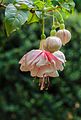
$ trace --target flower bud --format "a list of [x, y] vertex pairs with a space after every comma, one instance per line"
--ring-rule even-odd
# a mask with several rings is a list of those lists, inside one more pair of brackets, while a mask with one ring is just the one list
[[44, 39], [40, 41], [40, 48], [38, 49], [44, 50], [46, 44], [46, 40]]
[[62, 30], [58, 30], [56, 34], [56, 36], [60, 38], [62, 42], [63, 46], [64, 45], [69, 42], [71, 38], [71, 34], [68, 30], [64, 29]]
[[56, 30], [51, 30], [50, 32], [50, 36], [54, 36], [56, 34]]
[[41, 39], [45, 39], [46, 37], [45, 33], [44, 35], [43, 33], [41, 36]]
[[47, 38], [46, 39], [46, 43], [44, 45], [44, 49], [52, 53], [60, 49], [62, 45], [62, 43], [60, 39], [61, 38], [59, 38], [55, 36], [51, 36]]

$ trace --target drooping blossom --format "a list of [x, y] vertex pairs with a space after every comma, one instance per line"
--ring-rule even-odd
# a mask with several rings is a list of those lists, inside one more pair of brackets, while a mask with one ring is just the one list
[[71, 38], [71, 34], [68, 30], [64, 29], [60, 30], [58, 30], [56, 34], [56, 36], [60, 38], [62, 42], [63, 45], [67, 44], [70, 40]]
[[25, 72], [30, 71], [31, 75], [31, 76], [35, 77], [39, 77], [40, 79], [39, 83], [40, 87], [41, 91], [42, 90], [46, 87], [45, 84], [47, 81], [49, 84], [49, 77], [57, 77], [59, 76], [58, 71], [59, 70], [63, 71], [61, 70], [63, 70], [63, 65], [61, 65], [65, 63], [65, 57], [63, 53], [59, 51], [58, 51], [54, 53], [53, 54], [47, 51], [43, 50], [31, 50], [31, 51], [27, 53], [23, 56], [19, 62], [21, 64], [20, 69], [20, 70]]

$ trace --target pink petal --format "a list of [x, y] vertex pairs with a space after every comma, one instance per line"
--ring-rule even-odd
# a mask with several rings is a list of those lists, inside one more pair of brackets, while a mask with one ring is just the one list
[[31, 71], [31, 76], [43, 77], [44, 75], [49, 74], [52, 72], [56, 71], [55, 66], [50, 64], [49, 65], [45, 65], [40, 67], [36, 67], [36, 65]]
[[36, 77], [39, 71], [39, 69], [38, 66], [37, 68], [35, 64], [33, 68], [33, 69], [30, 70], [31, 74], [31, 76], [35, 77], [35, 75]]
[[23, 64], [20, 66], [20, 70], [23, 71], [29, 71], [26, 65], [27, 64]]
[[53, 77], [58, 77], [59, 75], [57, 71], [55, 71], [51, 73], [46, 76]]
[[41, 66], [48, 64], [49, 64], [47, 57], [44, 53], [42, 53], [39, 58], [39, 60], [36, 64], [36, 66], [40, 67]]
[[20, 59], [19, 64], [22, 64], [25, 60], [26, 54]]
[[56, 69], [62, 71], [64, 68], [62, 64], [62, 62], [58, 61], [56, 61]]
[[42, 51], [40, 50], [31, 50], [31, 51], [27, 53], [26, 58], [26, 64], [29, 65], [30, 64], [38, 58], [42, 53]]
[[65, 57], [66, 56], [62, 53], [64, 52], [62, 52], [58, 50], [59, 51], [54, 52], [53, 55], [59, 60], [63, 63], [65, 63], [66, 62]]

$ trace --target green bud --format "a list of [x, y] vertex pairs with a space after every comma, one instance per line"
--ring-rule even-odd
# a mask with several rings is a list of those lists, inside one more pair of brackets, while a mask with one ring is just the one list
[[52, 28], [53, 31], [55, 29], [55, 25], [53, 25]]
[[50, 32], [50, 36], [55, 36], [56, 32], [56, 30], [51, 30]]
[[65, 25], [64, 24], [60, 24], [60, 29], [65, 29]]
[[41, 36], [41, 39], [45, 39], [46, 37], [45, 33], [44, 35], [43, 33]]

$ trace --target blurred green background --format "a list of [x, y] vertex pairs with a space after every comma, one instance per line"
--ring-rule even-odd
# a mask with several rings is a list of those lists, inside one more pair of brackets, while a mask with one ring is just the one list
[[[41, 32], [40, 25], [36, 23], [37, 24], [31, 24], [30, 26], [25, 24], [21, 29], [14, 33], [8, 38], [6, 36], [4, 26], [4, 10], [0, 10], [0, 120], [81, 120], [81, 12], [80, 14], [81, 8], [81, 0], [75, 0], [76, 6], [76, 8], [75, 13], [68, 18], [65, 23], [66, 24], [66, 28], [71, 31], [72, 35], [72, 38], [70, 42], [65, 46], [61, 49], [65, 54], [66, 56], [67, 62], [65, 68], [63, 72], [60, 72], [60, 77], [58, 78], [54, 78], [50, 79], [51, 83], [51, 85], [48, 91], [40, 91], [38, 85], [38, 80], [35, 80], [35, 82], [33, 82], [34, 78], [30, 77], [30, 73], [24, 73], [19, 70], [19, 65], [18, 63], [21, 58], [24, 54], [32, 49], [36, 49], [38, 48]], [[48, 28], [48, 23], [47, 21], [46, 28], [46, 34], [49, 35], [50, 25]]]

